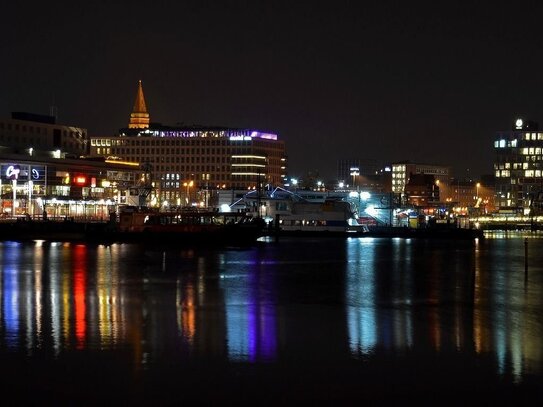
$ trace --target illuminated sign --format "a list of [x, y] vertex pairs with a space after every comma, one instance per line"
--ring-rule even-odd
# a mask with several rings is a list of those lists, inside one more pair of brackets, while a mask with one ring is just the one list
[[75, 185], [83, 186], [86, 185], [87, 181], [87, 180], [86, 176], [82, 175], [77, 175], [73, 177], [73, 181]]
[[523, 120], [519, 118], [520, 119], [517, 119], [515, 123], [516, 129], [522, 129], [523, 127]]
[[5, 172], [7, 179], [13, 180], [17, 180], [19, 177], [20, 171], [20, 167], [17, 165], [12, 165], [8, 166]]
[[46, 171], [44, 166], [37, 166], [14, 164], [7, 164], [5, 165], [0, 165], [0, 170], [1, 178], [7, 180], [28, 181], [32, 181], [37, 182], [45, 180]]

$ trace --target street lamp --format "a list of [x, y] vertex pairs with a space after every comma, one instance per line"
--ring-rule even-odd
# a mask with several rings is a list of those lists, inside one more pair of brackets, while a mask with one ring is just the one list
[[189, 182], [184, 182], [183, 185], [184, 186], [186, 187], [186, 194], [185, 199], [187, 206], [190, 202], [190, 189], [194, 184], [192, 180]]
[[[360, 175], [359, 168], [360, 167], [351, 167], [350, 170], [350, 174], [353, 178], [353, 186], [357, 185], [356, 184], [356, 176]], [[358, 191], [358, 186], [357, 189]]]

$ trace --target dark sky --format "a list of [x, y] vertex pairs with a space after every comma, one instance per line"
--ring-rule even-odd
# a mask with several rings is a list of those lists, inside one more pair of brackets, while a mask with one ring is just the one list
[[168, 124], [178, 123], [253, 128], [275, 132], [286, 141], [291, 176], [317, 170], [324, 177], [334, 177], [338, 158], [368, 158], [386, 161], [406, 160], [451, 165], [458, 176], [492, 173], [494, 132], [509, 129], [516, 115], [543, 123], [540, 100], [543, 77], [543, 2], [483, 2], [291, 1], [121, 1], [109, 0], [86, 2], [10, 2], [3, 4], [0, 28], [0, 115], [8, 117], [12, 110], [47, 114], [54, 98], [60, 122], [88, 128], [91, 135], [110, 135], [126, 125], [134, 100], [137, 82], [141, 77], [152, 121]]

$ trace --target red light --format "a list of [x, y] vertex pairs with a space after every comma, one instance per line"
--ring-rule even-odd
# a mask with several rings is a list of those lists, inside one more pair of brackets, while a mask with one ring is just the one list
[[77, 185], [85, 185], [87, 181], [86, 177], [84, 176], [76, 176], [74, 180], [74, 183]]

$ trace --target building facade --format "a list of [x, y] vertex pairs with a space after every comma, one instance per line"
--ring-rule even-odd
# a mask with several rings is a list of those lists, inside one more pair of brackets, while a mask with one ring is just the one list
[[450, 167], [446, 166], [417, 163], [412, 163], [409, 161], [405, 161], [392, 164], [392, 192], [401, 195], [405, 194], [406, 185], [408, 184], [411, 175], [425, 174], [426, 175], [433, 175], [436, 183], [438, 184], [440, 192], [440, 199], [445, 200], [449, 197], [450, 187], [449, 189], [451, 173]]
[[[103, 137], [90, 137], [90, 156], [103, 156], [140, 164], [149, 171], [154, 188], [153, 204], [188, 205], [196, 203], [207, 206], [211, 197], [219, 190], [224, 189], [246, 190], [259, 188], [266, 185], [277, 186], [284, 184], [286, 176], [286, 165], [285, 144], [275, 134], [254, 130], [217, 127], [171, 127], [151, 123], [148, 128], [134, 127], [133, 112], [128, 128], [121, 129], [118, 135]], [[141, 112], [143, 93], [140, 82], [135, 104]]]
[[77, 159], [61, 159], [24, 155], [0, 154], [0, 217], [14, 217], [26, 214], [32, 217], [41, 217], [46, 211], [51, 219], [62, 216], [83, 217], [88, 220], [95, 219], [107, 219], [108, 213], [117, 209], [119, 205], [140, 205], [139, 197], [146, 192], [142, 190], [144, 175], [137, 164], [131, 163]]
[[538, 123], [517, 119], [511, 130], [498, 132], [494, 141], [495, 157], [494, 167], [496, 188], [496, 203], [499, 208], [510, 208], [527, 213], [532, 209], [541, 209], [541, 197], [543, 190], [543, 133], [538, 131]]
[[88, 153], [88, 139], [87, 130], [80, 127], [57, 124], [55, 117], [22, 112], [13, 112], [10, 119], [0, 119], [0, 152], [31, 155], [38, 154], [59, 158], [66, 155], [73, 156], [80, 156]]
[[140, 203], [140, 195], [146, 195], [143, 186], [147, 179], [139, 164], [114, 160], [81, 158], [89, 152], [86, 128], [57, 124], [54, 117], [29, 113], [15, 112], [10, 119], [0, 119], [0, 217], [33, 216], [41, 216], [46, 212], [53, 218], [57, 216], [73, 216], [102, 219], [107, 217], [109, 211], [117, 209], [119, 205]]
[[436, 204], [440, 201], [439, 187], [434, 175], [422, 174], [411, 174], [405, 188], [405, 194], [407, 198], [407, 204], [419, 207], [424, 207]]

